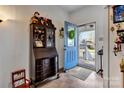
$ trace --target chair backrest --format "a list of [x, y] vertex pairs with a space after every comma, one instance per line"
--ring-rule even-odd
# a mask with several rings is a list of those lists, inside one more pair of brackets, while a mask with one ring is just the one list
[[21, 87], [21, 86], [26, 84], [26, 76], [25, 69], [21, 69], [23, 70], [17, 70], [19, 71], [12, 72], [12, 86], [16, 88], [17, 87]]

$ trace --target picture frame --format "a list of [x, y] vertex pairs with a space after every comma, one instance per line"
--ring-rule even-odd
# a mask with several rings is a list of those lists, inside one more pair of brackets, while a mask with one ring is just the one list
[[117, 30], [117, 34], [120, 38], [121, 39], [121, 43], [124, 43], [124, 30]]
[[38, 40], [40, 41], [35, 41], [35, 47], [43, 47], [43, 45], [42, 41]]
[[113, 23], [117, 23], [124, 22], [124, 5], [117, 5], [113, 6]]

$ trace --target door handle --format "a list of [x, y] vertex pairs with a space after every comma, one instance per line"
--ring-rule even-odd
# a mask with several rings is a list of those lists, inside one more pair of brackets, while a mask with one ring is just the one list
[[64, 52], [66, 49], [66, 47], [64, 47]]
[[66, 49], [66, 45], [64, 45], [64, 52]]

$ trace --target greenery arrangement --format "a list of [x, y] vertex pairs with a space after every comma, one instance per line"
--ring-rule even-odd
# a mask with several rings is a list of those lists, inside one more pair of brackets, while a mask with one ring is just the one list
[[75, 35], [75, 31], [74, 30], [70, 30], [72, 31], [69, 31], [68, 37], [70, 38], [68, 39], [74, 39]]

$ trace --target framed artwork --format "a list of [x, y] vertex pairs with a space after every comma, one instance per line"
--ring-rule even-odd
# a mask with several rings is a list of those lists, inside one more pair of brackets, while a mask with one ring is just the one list
[[117, 30], [117, 34], [120, 38], [121, 39], [121, 43], [124, 43], [124, 30]]
[[115, 23], [124, 22], [124, 5], [115, 5], [117, 6], [113, 6], [113, 23]]

